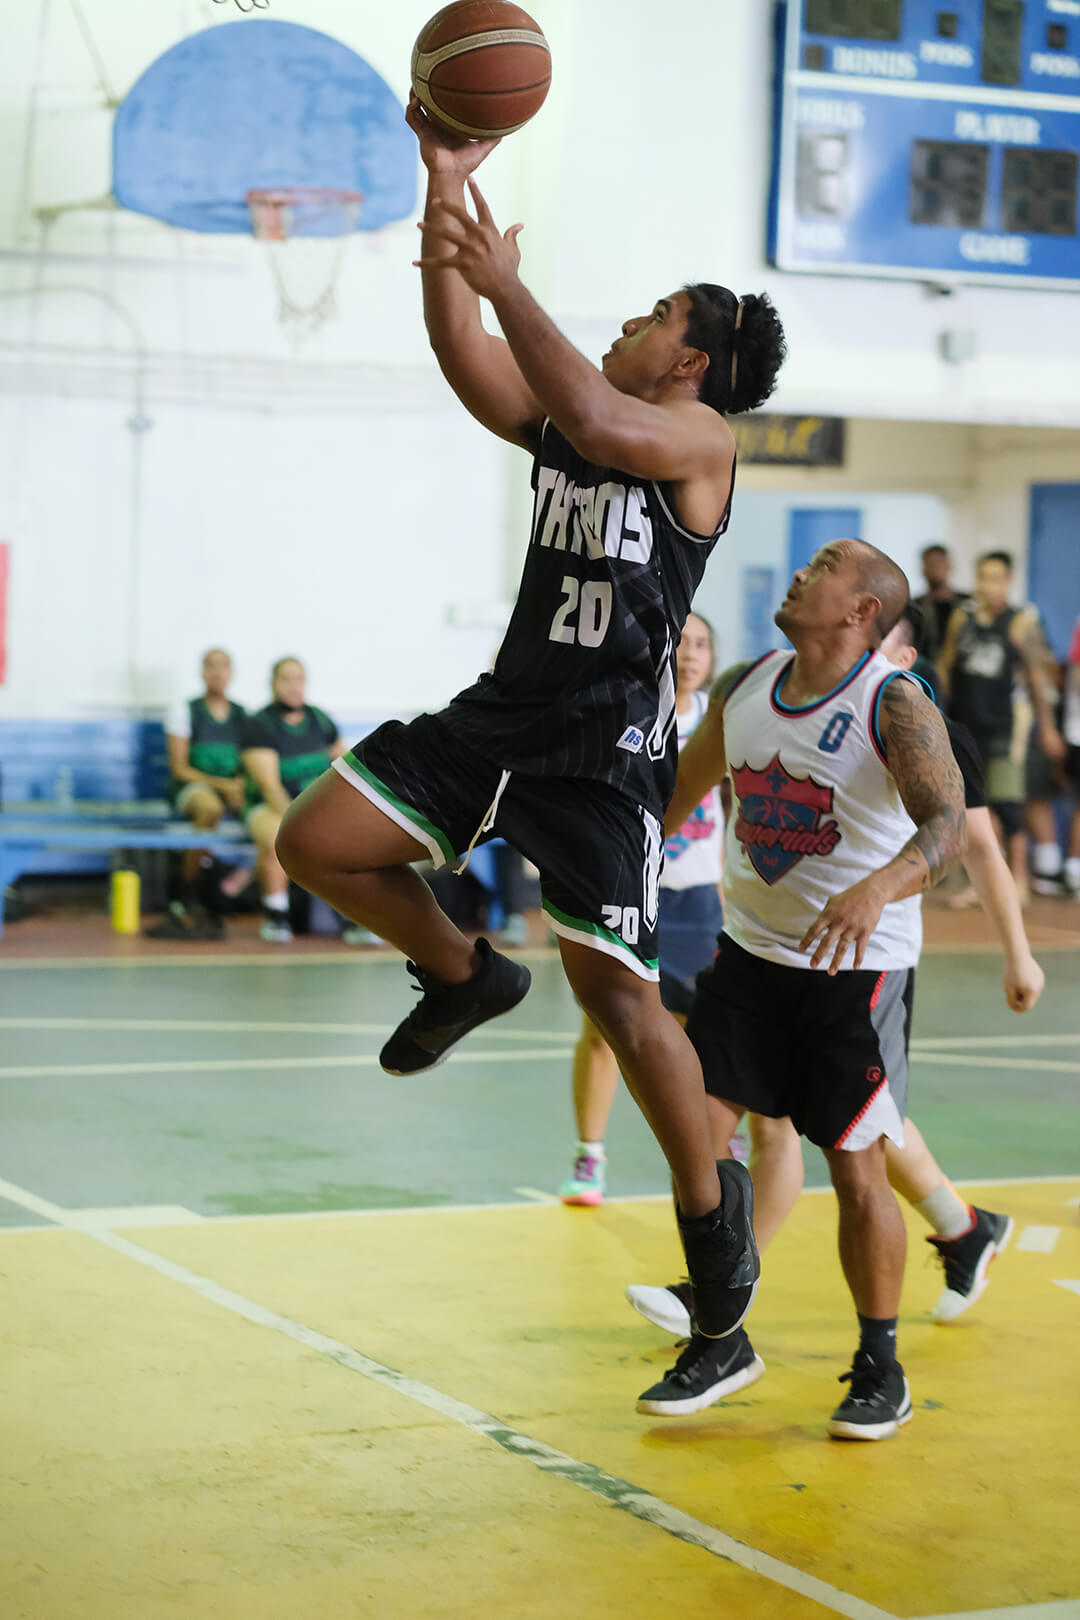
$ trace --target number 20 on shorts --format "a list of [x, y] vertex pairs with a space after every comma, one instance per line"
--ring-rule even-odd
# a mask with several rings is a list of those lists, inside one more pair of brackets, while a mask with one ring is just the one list
[[639, 908], [605, 905], [602, 909], [603, 926], [613, 932], [618, 933], [627, 944], [633, 945], [637, 943], [639, 936], [640, 914]]

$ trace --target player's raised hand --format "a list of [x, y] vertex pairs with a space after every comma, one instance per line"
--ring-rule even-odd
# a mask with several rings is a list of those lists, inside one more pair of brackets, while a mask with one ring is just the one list
[[814, 948], [809, 967], [816, 968], [833, 952], [827, 971], [832, 977], [840, 969], [849, 948], [854, 948], [853, 969], [860, 968], [870, 939], [879, 921], [885, 900], [872, 874], [847, 890], [831, 898], [803, 936], [798, 949], [804, 953]]
[[476, 183], [469, 178], [468, 185], [477, 212], [475, 219], [464, 206], [441, 200], [429, 208], [429, 217], [418, 225], [424, 238], [423, 256], [413, 263], [420, 268], [457, 270], [477, 295], [492, 298], [511, 281], [516, 280], [520, 257], [516, 238], [524, 227], [519, 222], [501, 234]]
[[500, 138], [475, 140], [453, 134], [435, 123], [428, 115], [415, 93], [411, 91], [405, 114], [406, 122], [418, 137], [421, 159], [429, 172], [457, 176], [463, 179], [470, 175], [500, 142]]
[[1045, 975], [1034, 957], [1029, 954], [1023, 959], [1007, 962], [1003, 980], [1007, 1004], [1012, 1011], [1020, 1013], [1031, 1011], [1041, 996], [1045, 983]]

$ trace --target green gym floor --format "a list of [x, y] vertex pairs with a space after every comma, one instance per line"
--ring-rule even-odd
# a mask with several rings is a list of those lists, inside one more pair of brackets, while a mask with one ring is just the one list
[[1080, 1614], [1073, 1500], [1077, 1404], [1071, 1354], [1080, 1322], [1079, 1137], [1075, 1096], [1080, 1064], [1080, 905], [1040, 902], [1029, 923], [1048, 987], [1033, 1015], [1009, 1014], [984, 924], [932, 907], [916, 1002], [910, 1110], [950, 1176], [983, 1204], [1014, 1213], [1017, 1233], [983, 1301], [948, 1329], [926, 1319], [941, 1284], [914, 1218], [900, 1339], [917, 1413], [897, 1440], [866, 1448], [828, 1444], [823, 1431], [852, 1348], [851, 1313], [835, 1256], [833, 1202], [811, 1151], [807, 1194], [768, 1257], [751, 1330], [769, 1373], [754, 1389], [680, 1424], [637, 1418], [633, 1398], [672, 1359], [671, 1344], [622, 1302], [628, 1281], [668, 1281], [680, 1272], [660, 1154], [628, 1098], [620, 1093], [608, 1138], [611, 1201], [599, 1211], [565, 1210], [553, 1199], [573, 1145], [568, 1069], [579, 1018], [554, 953], [536, 941], [530, 997], [431, 1075], [407, 1082], [382, 1075], [375, 1054], [411, 998], [400, 958], [310, 942], [285, 954], [235, 929], [231, 945], [185, 951], [111, 937], [100, 922], [18, 924], [0, 943], [0, 1286], [3, 1290], [0, 1611], [6, 1620], [276, 1620], [276, 1616], [503, 1617], [702, 1615], [888, 1617], [957, 1614], [1060, 1620]]

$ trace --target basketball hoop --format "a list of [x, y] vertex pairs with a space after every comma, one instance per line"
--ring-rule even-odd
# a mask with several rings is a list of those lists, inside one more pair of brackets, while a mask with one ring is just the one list
[[255, 238], [268, 246], [271, 268], [278, 296], [281, 323], [295, 327], [302, 336], [315, 331], [336, 314], [336, 289], [344, 257], [364, 199], [362, 193], [326, 188], [300, 187], [279, 187], [250, 190], [246, 197]]

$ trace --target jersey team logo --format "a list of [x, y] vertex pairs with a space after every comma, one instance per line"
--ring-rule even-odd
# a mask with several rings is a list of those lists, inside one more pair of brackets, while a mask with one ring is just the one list
[[843, 837], [835, 820], [822, 820], [833, 807], [833, 788], [816, 783], [812, 777], [796, 778], [790, 775], [776, 754], [763, 770], [755, 770], [746, 765], [731, 770], [738, 803], [735, 836], [745, 850], [757, 874], [770, 886], [785, 877], [804, 856], [829, 856]]

